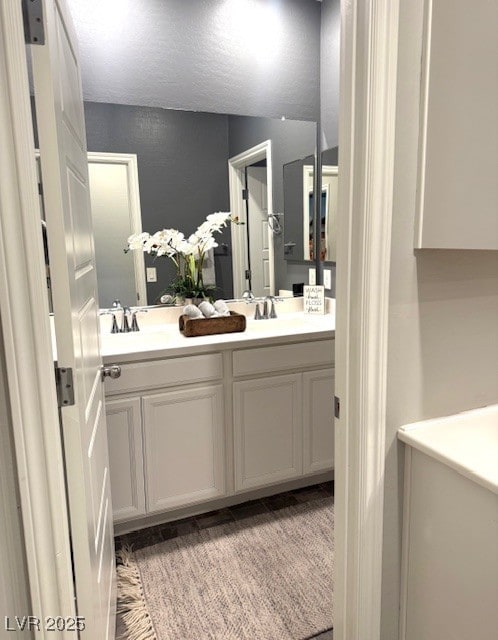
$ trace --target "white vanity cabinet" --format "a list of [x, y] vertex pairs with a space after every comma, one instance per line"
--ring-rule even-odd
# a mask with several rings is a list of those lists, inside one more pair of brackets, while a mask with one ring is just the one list
[[[330, 366], [334, 361], [334, 340], [326, 340], [235, 351], [233, 355], [233, 377], [251, 377], [233, 383], [235, 491], [243, 491], [333, 468], [334, 433], [333, 428], [334, 369]], [[296, 372], [282, 375], [276, 373], [283, 370]], [[311, 371], [298, 371], [310, 367], [318, 368]], [[275, 375], [262, 375], [273, 371]]]
[[[142, 526], [153, 520], [182, 517], [252, 498], [259, 492], [289, 482], [302, 486], [307, 483], [306, 476], [325, 474], [333, 469], [333, 452], [334, 340], [326, 337], [297, 341], [295, 336], [285, 339], [258, 340], [256, 345], [246, 346], [243, 340], [235, 347], [221, 343], [209, 350], [182, 355], [178, 348], [173, 356], [121, 362], [121, 377], [105, 381], [107, 418], [114, 520], [129, 530], [128, 521], [139, 521]], [[107, 358], [106, 364], [119, 363], [119, 359]]]

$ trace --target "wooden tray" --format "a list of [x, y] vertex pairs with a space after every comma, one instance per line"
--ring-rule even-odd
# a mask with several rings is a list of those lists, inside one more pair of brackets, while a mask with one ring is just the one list
[[213, 318], [190, 318], [186, 315], [181, 315], [179, 319], [179, 329], [185, 337], [196, 337], [200, 336], [236, 332], [243, 332], [246, 328], [246, 318], [244, 315], [230, 311], [230, 316], [224, 316]]

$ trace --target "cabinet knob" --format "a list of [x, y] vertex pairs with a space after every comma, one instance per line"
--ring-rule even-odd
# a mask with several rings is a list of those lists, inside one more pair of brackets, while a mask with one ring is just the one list
[[112, 379], [118, 379], [121, 375], [121, 367], [118, 365], [114, 365], [104, 366], [104, 364], [101, 368], [101, 373], [103, 381], [105, 377], [109, 377]]

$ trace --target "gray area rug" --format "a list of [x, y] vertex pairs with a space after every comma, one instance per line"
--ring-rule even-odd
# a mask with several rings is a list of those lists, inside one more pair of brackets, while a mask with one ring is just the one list
[[120, 550], [118, 573], [118, 607], [123, 616], [129, 640], [303, 640], [333, 627], [333, 566], [334, 562], [333, 505], [330, 499], [322, 499], [202, 530], [133, 552], [130, 548]]

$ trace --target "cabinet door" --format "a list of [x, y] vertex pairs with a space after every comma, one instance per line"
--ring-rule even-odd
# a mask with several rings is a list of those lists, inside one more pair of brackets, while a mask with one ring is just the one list
[[302, 409], [301, 374], [288, 375], [262, 378], [234, 383], [234, 435], [235, 457], [235, 485], [237, 491], [261, 486], [299, 476], [302, 472]]
[[106, 400], [106, 412], [111, 489], [114, 521], [119, 522], [145, 514], [145, 501], [140, 403], [139, 397], [120, 400]]
[[334, 465], [334, 368], [303, 373], [304, 403], [304, 437], [303, 441], [304, 449], [303, 461], [304, 465], [304, 473], [309, 473], [331, 469]]
[[223, 388], [220, 384], [198, 388], [170, 391], [143, 397], [145, 456], [145, 472], [148, 513], [163, 511], [216, 498], [225, 495], [225, 476]]

